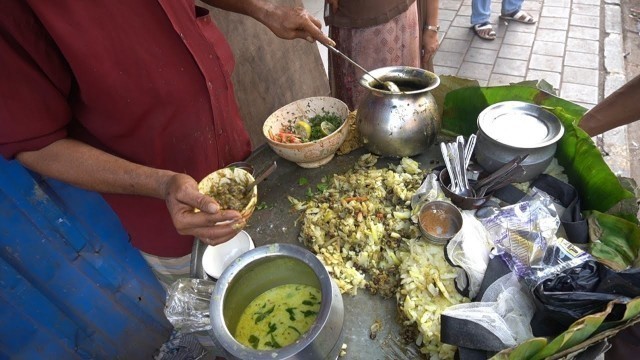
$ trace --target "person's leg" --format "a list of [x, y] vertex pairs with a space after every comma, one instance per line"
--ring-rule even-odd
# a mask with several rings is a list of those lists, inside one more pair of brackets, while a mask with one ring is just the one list
[[472, 12], [470, 20], [472, 25], [482, 24], [484, 23], [488, 23], [490, 19], [491, 9], [491, 0], [472, 0]]
[[527, 12], [522, 10], [521, 8], [524, 0], [503, 0], [502, 3], [501, 14], [501, 18], [521, 22], [527, 24], [535, 24], [536, 20]]
[[496, 34], [490, 22], [491, 6], [491, 0], [472, 0], [472, 12], [470, 20], [472, 25], [472, 28], [478, 37], [487, 40], [493, 40], [496, 38]]
[[502, 0], [501, 14], [504, 15], [516, 13], [520, 10], [522, 6], [523, 0]]

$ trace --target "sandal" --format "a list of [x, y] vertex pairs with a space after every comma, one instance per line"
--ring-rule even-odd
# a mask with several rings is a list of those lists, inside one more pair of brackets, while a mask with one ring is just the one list
[[510, 20], [519, 22], [527, 24], [535, 24], [536, 20], [528, 13], [524, 11], [520, 10], [510, 14], [503, 14], [499, 17], [506, 20]]
[[496, 33], [493, 29], [492, 25], [488, 22], [483, 22], [485, 23], [477, 24], [473, 25], [472, 28], [477, 36], [485, 40], [494, 40], [496, 37]]

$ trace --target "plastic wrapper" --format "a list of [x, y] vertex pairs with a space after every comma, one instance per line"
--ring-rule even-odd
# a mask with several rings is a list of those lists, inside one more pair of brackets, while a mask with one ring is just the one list
[[186, 278], [182, 278], [174, 282], [168, 290], [167, 299], [165, 307], [165, 315], [175, 329], [183, 333], [189, 333], [211, 329], [209, 305], [215, 282], [207, 280]]
[[500, 278], [490, 285], [484, 293], [481, 302], [476, 302], [451, 306], [442, 313], [442, 330], [441, 337], [444, 342], [463, 347], [491, 351], [499, 351], [523, 342], [533, 336], [529, 323], [533, 315], [534, 305], [527, 289], [522, 287], [517, 278], [512, 272]]
[[495, 244], [497, 251], [517, 276], [525, 280], [532, 288], [537, 284], [547, 278], [592, 259], [590, 255], [564, 239], [556, 237], [556, 233], [560, 225], [560, 221], [551, 198], [543, 192], [535, 192], [531, 195], [526, 197], [522, 202], [502, 208], [493, 215], [482, 220]]
[[445, 255], [452, 266], [460, 268], [462, 272], [456, 279], [456, 286], [462, 294], [472, 299], [477, 295], [483, 280], [493, 245], [484, 226], [475, 218], [472, 211], [462, 211], [463, 225], [460, 231], [447, 243]]
[[431, 171], [425, 178], [420, 186], [411, 198], [411, 207], [412, 209], [411, 214], [413, 223], [418, 223], [418, 217], [421, 207], [426, 203], [435, 200], [443, 200], [450, 201], [445, 198], [444, 194], [441, 190], [435, 173]]

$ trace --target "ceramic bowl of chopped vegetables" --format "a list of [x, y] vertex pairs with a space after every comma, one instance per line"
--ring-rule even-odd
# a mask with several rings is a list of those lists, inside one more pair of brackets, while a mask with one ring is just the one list
[[248, 172], [238, 167], [232, 168], [223, 168], [215, 171], [207, 176], [199, 182], [198, 187], [200, 192], [213, 198], [217, 201], [221, 209], [238, 211], [246, 220], [250, 217], [254, 210], [257, 202], [257, 186], [254, 186], [250, 191], [246, 191], [247, 186], [254, 180], [253, 176]]
[[293, 162], [304, 168], [316, 168], [329, 162], [334, 156], [336, 151], [345, 140], [348, 133], [349, 127], [345, 120], [349, 112], [348, 106], [343, 102], [333, 97], [311, 97], [295, 101], [277, 110], [268, 117], [263, 126], [263, 133], [274, 152], [283, 158]]

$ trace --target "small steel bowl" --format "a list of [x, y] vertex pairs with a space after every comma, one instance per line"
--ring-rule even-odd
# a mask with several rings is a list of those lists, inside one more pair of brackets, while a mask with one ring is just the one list
[[422, 234], [429, 242], [439, 245], [444, 245], [460, 231], [463, 222], [461, 213], [455, 205], [444, 201], [432, 201], [423, 205], [419, 213], [419, 227]]
[[449, 187], [451, 183], [449, 175], [446, 168], [441, 170], [438, 177], [442, 190], [447, 197], [452, 201], [452, 203], [464, 210], [470, 210], [479, 208], [491, 197], [491, 193], [487, 194], [482, 197], [468, 197], [457, 194], [450, 190]]

